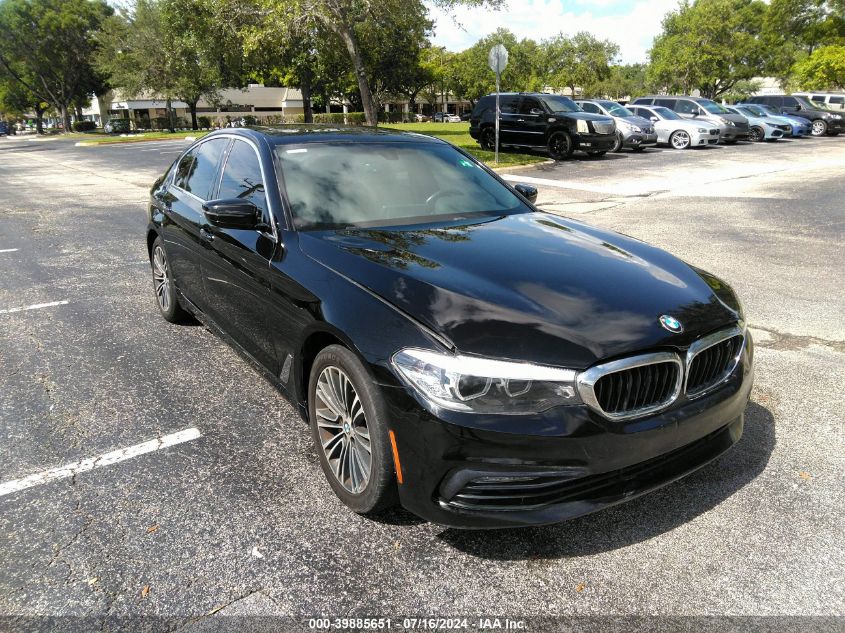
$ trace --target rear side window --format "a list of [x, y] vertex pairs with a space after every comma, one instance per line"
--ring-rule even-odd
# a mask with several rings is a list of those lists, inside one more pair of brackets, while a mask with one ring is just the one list
[[676, 102], [678, 100], [672, 99], [654, 99], [654, 105], [665, 107], [670, 109], [675, 110]]
[[634, 104], [649, 105], [650, 105], [655, 101], [651, 98], [638, 98], [633, 101]]
[[229, 143], [229, 139], [221, 138], [202, 143], [196, 151], [196, 157], [191, 172], [183, 188], [203, 200], [208, 199], [213, 187], [219, 161], [222, 154]]
[[674, 110], [680, 114], [697, 114], [700, 110], [697, 104], [691, 101], [685, 100], [678, 100], [674, 109]]
[[173, 184], [181, 189], [185, 189], [187, 180], [191, 174], [195, 156], [193, 149], [184, 155], [179, 161], [176, 167]]
[[236, 140], [229, 154], [222, 174], [219, 192], [217, 197], [221, 199], [230, 199], [237, 198], [247, 200], [251, 202], [261, 209], [264, 222], [269, 224], [269, 214], [262, 174], [258, 157], [252, 147], [244, 141]]
[[599, 107], [595, 104], [588, 102], [583, 102], [579, 104], [584, 111], [586, 112], [598, 114], [601, 113]]
[[525, 97], [521, 102], [519, 110], [520, 114], [528, 115], [532, 115], [532, 110], [542, 110], [539, 100], [535, 98], [531, 97]]
[[825, 97], [820, 95], [813, 95], [810, 97], [812, 101], [819, 103], [824, 103], [825, 101]]

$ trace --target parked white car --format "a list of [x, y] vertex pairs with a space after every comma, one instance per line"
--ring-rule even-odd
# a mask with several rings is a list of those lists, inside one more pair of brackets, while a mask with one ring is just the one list
[[718, 145], [720, 138], [720, 130], [719, 126], [703, 119], [685, 119], [669, 108], [657, 106], [630, 105], [626, 107], [635, 114], [653, 122], [657, 136], [658, 144], [667, 144], [674, 149], [685, 149], [710, 145]]

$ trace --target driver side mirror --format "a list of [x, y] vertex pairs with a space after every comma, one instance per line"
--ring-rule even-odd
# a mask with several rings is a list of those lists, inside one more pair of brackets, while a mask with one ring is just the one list
[[538, 196], [538, 190], [536, 187], [526, 184], [519, 183], [519, 184], [514, 185], [514, 189], [519, 193], [531, 203], [535, 203]]
[[650, 119], [653, 122], [658, 122], [659, 120], [659, 118], [655, 116], [651, 116]]
[[255, 229], [259, 226], [261, 219], [261, 211], [252, 202], [241, 199], [220, 199], [206, 202], [203, 206], [203, 210], [210, 223], [220, 228], [239, 229]]
[[533, 108], [530, 110], [530, 114], [533, 115], [540, 115], [544, 114], [543, 110], [538, 108]]

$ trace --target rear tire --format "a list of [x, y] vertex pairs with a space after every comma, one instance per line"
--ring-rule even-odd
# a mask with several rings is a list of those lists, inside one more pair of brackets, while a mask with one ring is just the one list
[[550, 156], [555, 160], [565, 160], [571, 157], [574, 150], [574, 145], [571, 137], [566, 131], [558, 131], [551, 134], [548, 141], [548, 148]]
[[153, 276], [154, 287], [156, 298], [156, 303], [163, 318], [170, 323], [181, 323], [187, 320], [189, 316], [179, 303], [177, 296], [176, 287], [172, 277], [172, 273], [162, 239], [158, 236], [154, 242], [150, 254], [150, 260]]
[[322, 350], [313, 361], [308, 389], [309, 424], [321, 466], [331, 488], [347, 507], [359, 514], [375, 514], [397, 504], [398, 498], [387, 420], [386, 404], [363, 365], [351, 351], [339, 345], [331, 345]]
[[495, 132], [494, 128], [487, 126], [481, 130], [479, 140], [480, 147], [484, 150], [494, 152], [495, 150]]
[[824, 136], [827, 132], [828, 127], [826, 122], [822, 119], [812, 120], [811, 134], [815, 137], [819, 137]]

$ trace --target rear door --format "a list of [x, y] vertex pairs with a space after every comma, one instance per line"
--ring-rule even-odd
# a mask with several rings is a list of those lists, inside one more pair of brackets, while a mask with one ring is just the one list
[[519, 107], [520, 97], [517, 95], [504, 95], [500, 97], [500, 142], [506, 144], [519, 144], [521, 125], [519, 121]]
[[274, 374], [278, 374], [277, 357], [274, 345], [274, 328], [283, 327], [274, 317], [270, 299], [270, 261], [277, 247], [277, 232], [267, 200], [264, 173], [261, 168], [261, 160], [257, 147], [247, 140], [235, 138], [225, 158], [219, 183], [214, 195], [216, 199], [239, 199], [251, 201], [261, 213], [261, 224], [257, 230], [219, 228], [206, 222], [202, 228], [206, 233], [204, 240], [203, 277], [208, 303], [208, 312], [217, 325], [230, 336], [261, 364]]
[[169, 186], [162, 232], [172, 274], [177, 287], [189, 300], [202, 309], [207, 309], [201, 271], [202, 246], [201, 227], [204, 223], [203, 204], [216, 181], [220, 159], [229, 142], [227, 138], [212, 138], [197, 145], [181, 157], [176, 167], [173, 180]]

